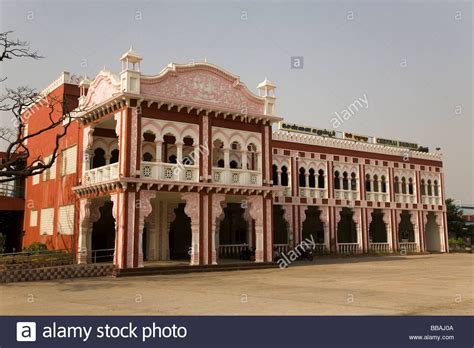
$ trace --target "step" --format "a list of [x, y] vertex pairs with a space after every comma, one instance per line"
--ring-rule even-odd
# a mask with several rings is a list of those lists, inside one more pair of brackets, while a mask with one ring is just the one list
[[170, 266], [158, 266], [138, 268], [120, 269], [115, 269], [112, 275], [115, 277], [134, 276], [153, 275], [176, 274], [199, 272], [209, 272], [224, 271], [243, 270], [277, 268], [276, 264], [272, 262], [265, 262], [263, 263], [244, 263], [213, 265], [202, 265], [192, 266], [188, 265]]

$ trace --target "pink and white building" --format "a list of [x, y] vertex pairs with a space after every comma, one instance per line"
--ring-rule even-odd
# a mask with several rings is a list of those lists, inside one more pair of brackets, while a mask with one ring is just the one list
[[[357, 141], [325, 132], [278, 127], [284, 121], [276, 112], [275, 86], [266, 79], [257, 86], [258, 94], [253, 94], [237, 76], [209, 63], [170, 64], [155, 76], [143, 75], [140, 70], [141, 57], [130, 49], [121, 57], [122, 69], [118, 75], [104, 69], [91, 81], [87, 79], [62, 81], [68, 88], [77, 90], [77, 104], [82, 121], [77, 121], [76, 138], [72, 137], [61, 153], [53, 179], [42, 180], [28, 179], [25, 199], [36, 200], [34, 220], [26, 210], [25, 227], [27, 240], [47, 241], [53, 248], [67, 247], [79, 253], [79, 263], [91, 262], [95, 250], [112, 250], [113, 262], [120, 268], [142, 267], [146, 261], [178, 259], [189, 259], [191, 265], [218, 264], [223, 258], [238, 258], [241, 250], [247, 247], [255, 248], [255, 262], [272, 261], [273, 249], [288, 250], [312, 235], [319, 253], [384, 253], [448, 251], [443, 165], [440, 154], [419, 151], [359, 137]], [[58, 194], [68, 196], [67, 208], [46, 201], [36, 193], [48, 180], [64, 180], [69, 174], [72, 185]], [[63, 226], [71, 221], [69, 229]]]

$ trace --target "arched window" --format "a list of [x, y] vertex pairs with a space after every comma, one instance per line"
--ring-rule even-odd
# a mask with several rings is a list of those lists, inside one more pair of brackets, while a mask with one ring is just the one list
[[224, 149], [223, 151], [224, 143], [219, 139], [217, 139], [213, 141], [212, 156], [213, 166], [215, 167], [224, 168], [225, 165], [224, 160]]
[[343, 184], [343, 189], [345, 190], [349, 190], [349, 185], [348, 174], [347, 172], [343, 172], [343, 180], [342, 178]]
[[366, 191], [369, 192], [371, 191], [370, 178], [370, 174], [366, 174], [365, 187]]
[[305, 168], [301, 167], [299, 171], [299, 186], [302, 187], [306, 187], [306, 181]]
[[340, 175], [338, 171], [335, 171], [334, 176], [334, 188], [339, 190], [341, 188], [340, 181]]
[[384, 194], [385, 193], [387, 192], [386, 179], [384, 175], [382, 175], [381, 178], [381, 190]]
[[143, 161], [151, 162], [153, 161], [153, 157], [151, 153], [147, 152], [143, 154]]
[[105, 165], [106, 163], [105, 155], [105, 151], [101, 148], [97, 148], [94, 152], [94, 156], [92, 162], [92, 168], [97, 168]]
[[406, 178], [404, 177], [402, 177], [402, 181], [401, 186], [402, 190], [402, 194], [406, 194], [407, 193]]
[[432, 196], [432, 186], [430, 178], [427, 182], [427, 188], [428, 196]]
[[379, 176], [375, 175], [373, 177], [373, 191], [375, 192], [379, 192], [379, 184], [378, 177]]
[[309, 173], [309, 186], [310, 188], [314, 188], [316, 187], [316, 183], [315, 170], [312, 168], [310, 168]]
[[[242, 163], [242, 159], [241, 144], [236, 141], [235, 141], [231, 144], [230, 151], [230, 158], [234, 158], [230, 163], [230, 168], [236, 169], [239, 168], [240, 170]], [[248, 168], [244, 168], [242, 169], [246, 169]], [[234, 162], [234, 164], [231, 163]]]
[[[252, 143], [247, 146], [247, 149], [248, 150], [247, 157], [248, 155], [247, 166], [250, 171], [251, 170], [257, 170], [257, 148], [255, 144]], [[248, 168], [243, 168], [243, 169], [247, 169]]]
[[421, 195], [426, 195], [426, 189], [425, 180], [423, 179], [421, 179], [420, 188]]
[[168, 163], [175, 164], [177, 163], [177, 157], [176, 155], [172, 155], [168, 157]]
[[279, 184], [278, 177], [278, 166], [275, 164], [273, 164], [272, 169], [272, 175], [273, 185], [277, 185]]
[[288, 171], [286, 166], [282, 166], [281, 181], [281, 186], [288, 186]]
[[318, 172], [318, 188], [325, 188], [325, 181], [324, 174], [324, 170], [320, 169]]
[[398, 176], [397, 175], [394, 179], [394, 193], [400, 193], [399, 180]]
[[414, 191], [413, 178], [409, 178], [408, 191], [409, 194], [412, 195], [414, 194]]
[[117, 149], [115, 149], [111, 151], [111, 153], [110, 164], [115, 163], [117, 163], [119, 159], [119, 150]]
[[165, 156], [162, 157], [167, 159], [167, 163], [177, 163], [177, 153], [176, 142], [176, 138], [174, 135], [168, 134], [163, 137], [164, 141], [162, 146], [164, 155]]
[[437, 180], [434, 180], [434, 195], [438, 197], [439, 195], [439, 189]]
[[351, 190], [353, 191], [357, 191], [357, 184], [356, 175], [353, 171], [351, 174]]

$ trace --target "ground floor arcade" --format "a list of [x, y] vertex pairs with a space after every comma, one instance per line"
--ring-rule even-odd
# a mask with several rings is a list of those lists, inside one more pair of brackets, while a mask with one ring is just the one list
[[446, 218], [444, 212], [418, 210], [384, 209], [304, 205], [274, 205], [271, 196], [263, 194], [247, 195], [210, 193], [204, 191], [196, 192], [167, 192], [147, 190], [131, 191], [118, 190], [104, 195], [80, 199], [80, 209], [78, 245], [79, 263], [93, 262], [92, 257], [104, 252], [104, 260], [112, 260], [120, 268], [142, 267], [146, 261], [182, 260], [194, 265], [217, 264], [225, 259], [240, 260], [245, 250], [251, 250], [253, 254], [252, 261], [259, 262], [272, 261], [275, 249], [284, 252], [295, 247], [304, 240], [313, 242], [317, 253], [338, 253], [343, 254], [409, 252], [447, 252]]

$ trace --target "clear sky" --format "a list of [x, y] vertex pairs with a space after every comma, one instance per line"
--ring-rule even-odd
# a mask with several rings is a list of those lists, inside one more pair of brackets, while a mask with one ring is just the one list
[[[119, 57], [133, 44], [134, 50], [143, 56], [142, 72], [155, 75], [169, 62], [183, 63], [206, 60], [240, 76], [252, 91], [267, 76], [277, 87], [277, 113], [288, 121], [324, 128], [332, 128], [331, 119], [357, 99], [366, 97], [369, 107], [359, 110], [337, 130], [415, 142], [434, 150], [439, 146], [444, 155], [447, 195], [466, 203], [474, 203], [473, 165], [472, 54], [472, 7], [470, 2], [438, 1], [380, 1], [364, 2], [206, 1], [97, 1], [0, 1], [2, 31], [13, 30], [19, 38], [27, 40], [47, 58], [37, 61], [25, 60], [1, 63], [1, 76], [9, 76], [4, 85], [10, 87], [25, 85], [41, 89], [58, 76], [61, 71], [94, 76], [104, 67], [118, 73], [120, 69]], [[303, 69], [291, 69], [291, 57], [303, 57]], [[10, 117], [2, 115], [0, 125], [6, 126]]]

